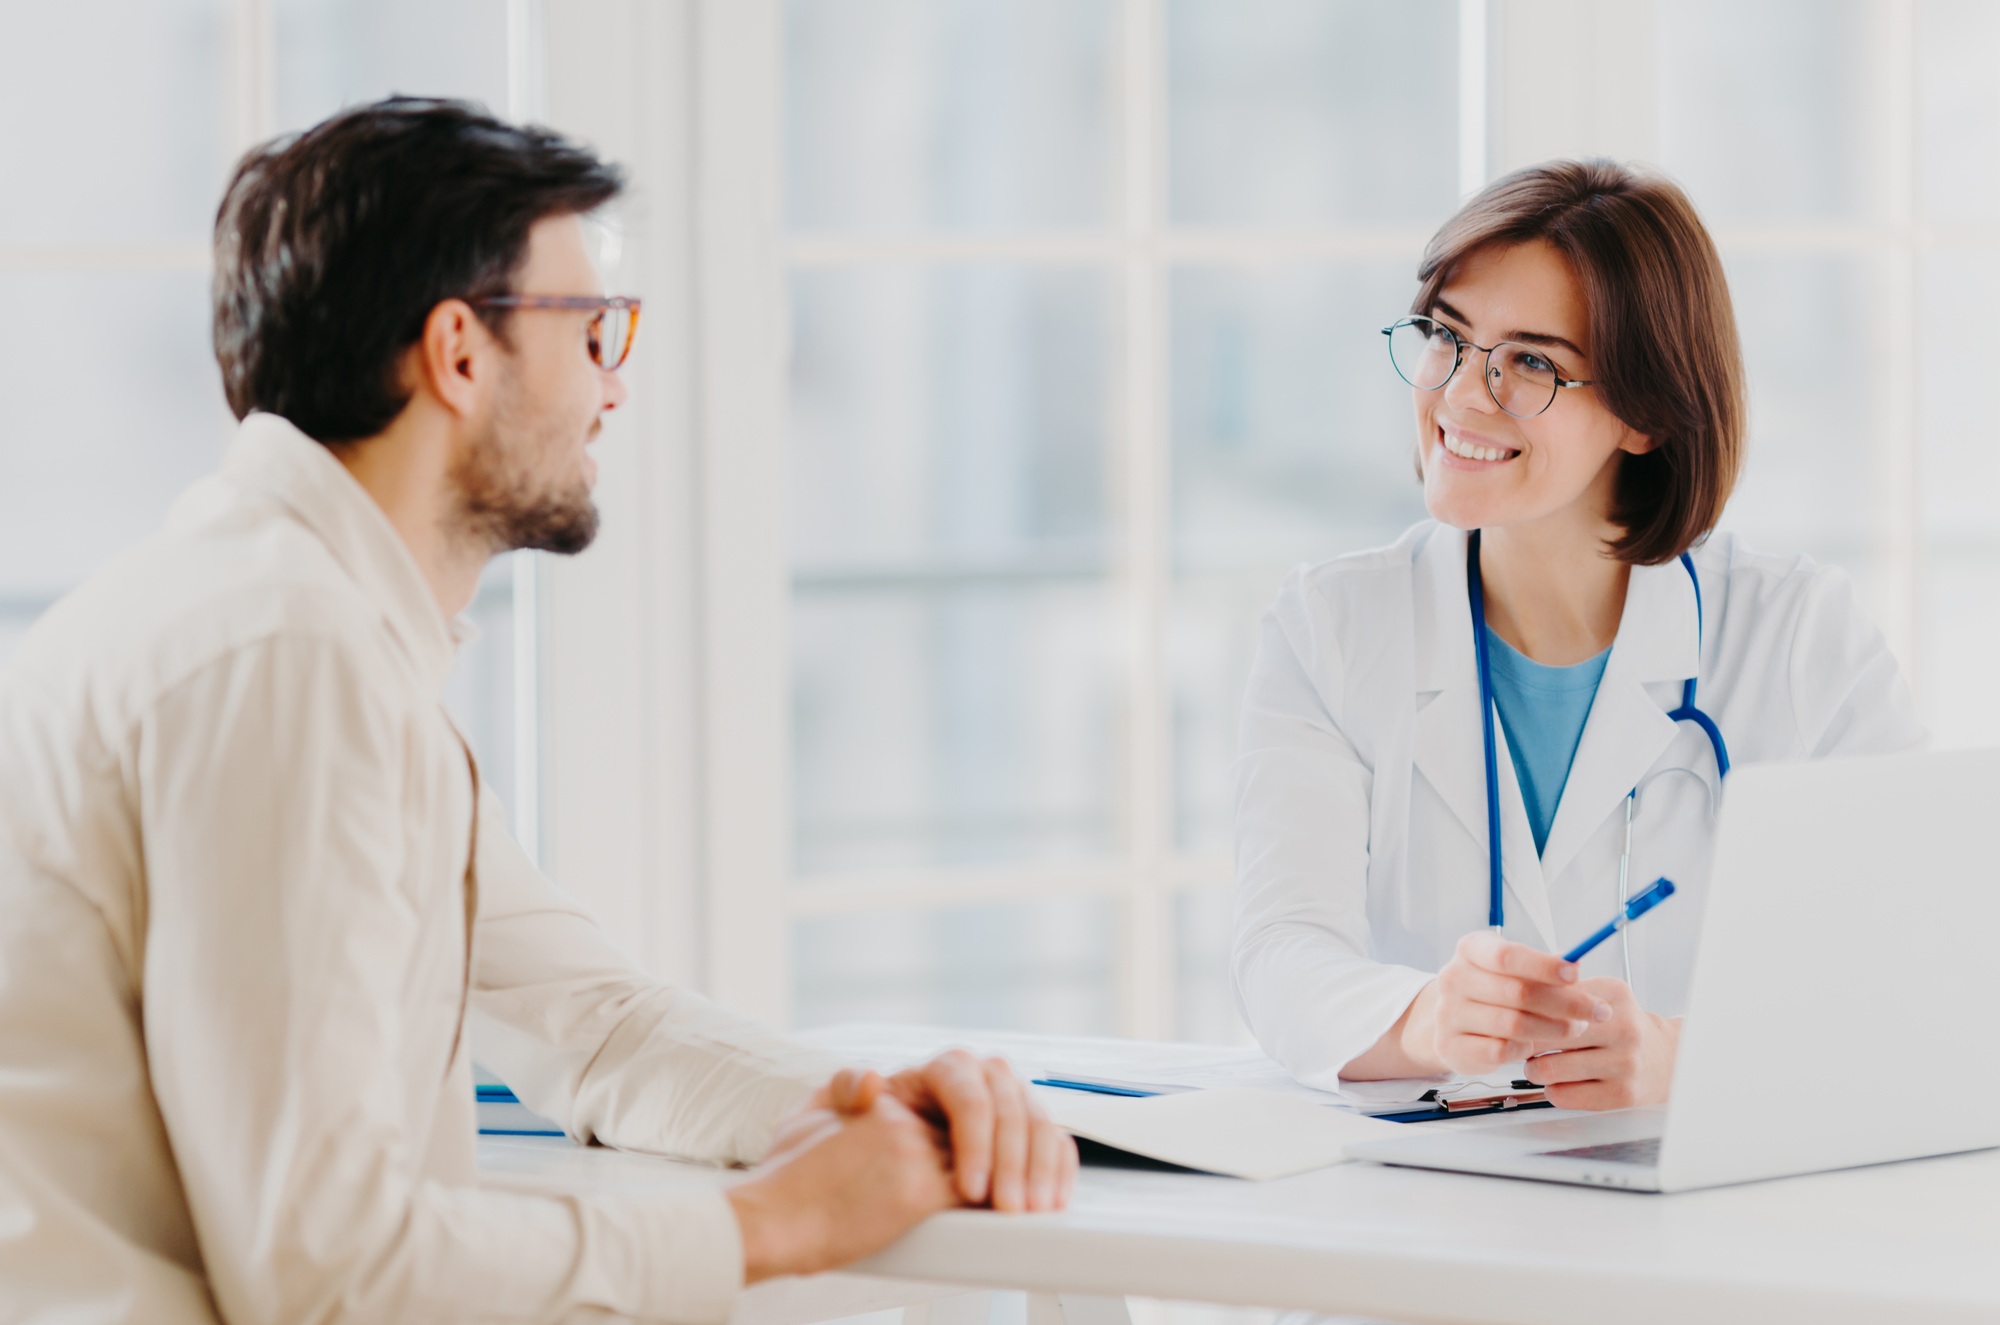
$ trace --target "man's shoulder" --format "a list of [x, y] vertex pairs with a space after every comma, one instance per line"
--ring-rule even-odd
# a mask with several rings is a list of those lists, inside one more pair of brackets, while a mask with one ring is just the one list
[[7, 668], [6, 689], [71, 690], [79, 683], [120, 694], [125, 706], [140, 705], [216, 660], [278, 637], [318, 638], [333, 643], [370, 640], [380, 634], [381, 612], [341, 566], [325, 543], [275, 501], [236, 493], [226, 502], [198, 489], [189, 496], [213, 503], [195, 519], [176, 517], [167, 530], [123, 555], [51, 607], [25, 637]]

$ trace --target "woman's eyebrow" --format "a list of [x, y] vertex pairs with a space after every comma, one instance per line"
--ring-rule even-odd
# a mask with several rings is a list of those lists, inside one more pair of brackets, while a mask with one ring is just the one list
[[1580, 358], [1587, 357], [1580, 348], [1564, 337], [1541, 333], [1516, 330], [1507, 333], [1504, 339], [1533, 345], [1565, 348]]
[[[1500, 339], [1539, 346], [1561, 347], [1581, 358], [1589, 358], [1583, 350], [1565, 337], [1550, 334], [1520, 330], [1514, 330], [1504, 334]], [[1469, 319], [1443, 299], [1435, 299], [1432, 306], [1434, 312], [1443, 314], [1469, 328], [1471, 324]]]

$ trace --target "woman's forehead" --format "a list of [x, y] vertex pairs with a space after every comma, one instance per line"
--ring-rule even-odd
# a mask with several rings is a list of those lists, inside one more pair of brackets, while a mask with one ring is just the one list
[[1567, 260], [1546, 241], [1536, 240], [1510, 245], [1490, 245], [1465, 256], [1436, 295], [1435, 309], [1460, 322], [1485, 345], [1512, 339], [1529, 343], [1565, 343], [1581, 355], [1589, 352], [1589, 315], [1583, 291]]

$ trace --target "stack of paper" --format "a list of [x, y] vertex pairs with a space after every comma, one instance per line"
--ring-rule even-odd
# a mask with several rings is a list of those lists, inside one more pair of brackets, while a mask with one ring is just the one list
[[1054, 1120], [1072, 1134], [1142, 1156], [1198, 1170], [1254, 1180], [1285, 1177], [1342, 1162], [1350, 1145], [1401, 1135], [1401, 1125], [1324, 1107], [1307, 1099], [1257, 1088], [1225, 1087], [1143, 1097], [1127, 1097], [1039, 1087], [1036, 1092]]

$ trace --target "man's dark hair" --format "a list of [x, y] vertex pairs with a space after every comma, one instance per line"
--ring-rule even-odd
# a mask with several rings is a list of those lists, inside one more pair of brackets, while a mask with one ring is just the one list
[[[438, 302], [506, 295], [525, 257], [530, 229], [548, 216], [588, 213], [621, 193], [623, 175], [586, 149], [545, 129], [508, 124], [465, 102], [396, 97], [344, 111], [301, 134], [276, 139], [250, 151], [239, 164], [217, 215], [213, 287], [214, 345], [228, 401], [238, 419], [255, 410], [280, 415], [322, 443], [350, 442], [381, 433], [409, 401], [397, 367]], [[504, 335], [505, 310], [480, 309], [481, 319]]]

